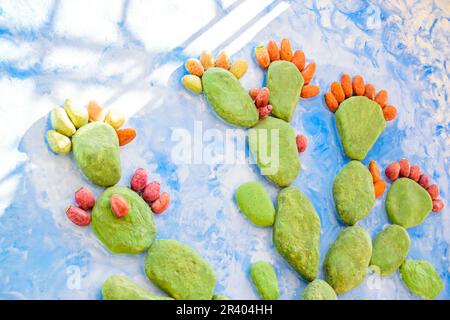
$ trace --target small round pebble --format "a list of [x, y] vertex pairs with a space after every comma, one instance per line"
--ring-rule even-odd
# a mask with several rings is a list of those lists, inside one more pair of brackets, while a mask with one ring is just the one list
[[435, 200], [439, 198], [439, 189], [437, 185], [435, 184], [433, 184], [426, 189], [429, 194], [433, 200]]
[[387, 167], [385, 170], [385, 174], [387, 178], [391, 181], [395, 181], [399, 176], [400, 170], [400, 165], [398, 162], [394, 162], [387, 166]]
[[436, 199], [434, 200], [433, 201], [433, 207], [432, 211], [434, 212], [438, 212], [442, 210], [444, 207], [445, 206], [442, 200], [440, 199]]
[[151, 206], [152, 211], [156, 214], [160, 214], [164, 212], [168, 207], [170, 203], [170, 197], [168, 193], [167, 192], [163, 192], [160, 197], [153, 202]]
[[416, 165], [412, 165], [410, 169], [409, 178], [417, 182], [418, 182], [420, 177], [421, 173], [420, 167]]
[[121, 219], [122, 218], [128, 215], [129, 211], [129, 205], [125, 198], [118, 194], [113, 194], [110, 198], [110, 202], [111, 210], [117, 218]]
[[259, 91], [257, 95], [255, 100], [255, 104], [258, 109], [266, 106], [269, 104], [270, 92], [268, 88], [265, 87], [260, 90]]
[[253, 101], [255, 101], [258, 94], [260, 90], [259, 88], [253, 88], [249, 90], [249, 94]]
[[270, 115], [272, 111], [272, 107], [271, 105], [268, 105], [258, 108], [258, 111], [260, 119], [263, 119]]
[[66, 210], [66, 214], [69, 219], [75, 224], [79, 226], [88, 226], [91, 222], [91, 217], [86, 211], [81, 208], [71, 205]]
[[427, 189], [430, 185], [430, 180], [429, 176], [425, 174], [421, 174], [421, 175], [418, 182], [423, 188]]
[[399, 162], [400, 167], [400, 171], [399, 173], [401, 177], [408, 177], [410, 173], [410, 163], [408, 159], [404, 158], [401, 158]]
[[86, 211], [90, 210], [94, 207], [95, 203], [95, 198], [93, 194], [90, 190], [85, 187], [81, 187], [75, 194], [75, 200], [79, 207], [82, 209]]
[[144, 190], [142, 194], [143, 199], [148, 202], [153, 202], [157, 200], [160, 196], [160, 186], [159, 182], [155, 181], [153, 181], [147, 185]]
[[139, 192], [143, 190], [146, 186], [147, 184], [148, 174], [146, 170], [142, 168], [138, 168], [134, 173], [130, 183], [131, 187], [134, 191]]
[[307, 147], [307, 139], [305, 135], [297, 135], [296, 137], [296, 141], [298, 152], [301, 153], [305, 151]]
[[386, 121], [392, 121], [397, 115], [397, 111], [396, 107], [390, 105], [383, 108], [383, 115]]

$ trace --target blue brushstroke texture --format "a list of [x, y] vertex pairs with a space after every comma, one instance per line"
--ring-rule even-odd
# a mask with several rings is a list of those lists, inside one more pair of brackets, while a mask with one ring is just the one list
[[[448, 170], [449, 156], [444, 143], [430, 156], [426, 147], [427, 139], [448, 140], [450, 125], [431, 116], [439, 109], [448, 107], [448, 91], [431, 77], [435, 74], [439, 81], [449, 80], [446, 63], [433, 58], [439, 50], [449, 57], [448, 36], [435, 32], [437, 21], [450, 21], [433, 1], [426, 1], [435, 22], [411, 37], [429, 43], [441, 43], [430, 50], [427, 64], [421, 64], [420, 53], [406, 37], [411, 34], [407, 20], [413, 8], [390, 7], [386, 4], [360, 0], [344, 1], [336, 0], [324, 5], [320, 0], [305, 4], [301, 1], [287, 1], [291, 7], [268, 25], [235, 56], [247, 58], [251, 63], [249, 72], [260, 72], [252, 56], [251, 49], [260, 43], [286, 35], [293, 39], [293, 47], [303, 46], [309, 60], [311, 52], [322, 52], [317, 58], [318, 69], [315, 81], [324, 90], [345, 71], [353, 74], [370, 72], [370, 81], [380, 88], [388, 80], [390, 84], [397, 83], [398, 92], [389, 91], [399, 110], [399, 117], [405, 112], [413, 113], [412, 124], [400, 127], [396, 121], [390, 123], [363, 162], [375, 159], [382, 167], [404, 156], [428, 170], [431, 177], [448, 184], [450, 174]], [[245, 276], [252, 261], [250, 253], [261, 249], [272, 259], [280, 281], [281, 299], [297, 299], [306, 285], [274, 250], [270, 228], [257, 228], [240, 215], [231, 215], [238, 222], [230, 220], [231, 212], [237, 212], [232, 194], [220, 185], [232, 169], [230, 165], [190, 165], [188, 178], [180, 182], [179, 167], [171, 162], [170, 153], [174, 143], [170, 141], [171, 127], [185, 128], [192, 133], [194, 121], [201, 120], [204, 128], [224, 130], [230, 127], [218, 119], [209, 108], [201, 110], [207, 103], [204, 97], [188, 94], [178, 82], [185, 71], [179, 68], [172, 75], [166, 88], [154, 88], [157, 84], [149, 83], [149, 90], [158, 90], [159, 108], [149, 111], [144, 108], [128, 122], [139, 131], [139, 139], [121, 152], [125, 159], [143, 158], [148, 165], [156, 164], [155, 172], [161, 176], [165, 188], [170, 190], [173, 199], [169, 213], [156, 217], [159, 238], [176, 238], [195, 248], [212, 264], [218, 275], [217, 292], [233, 295], [229, 281], [223, 283], [232, 276], [226, 267], [233, 264]], [[31, 174], [21, 165], [11, 174], [21, 178], [12, 203], [0, 218], [0, 299], [67, 299], [80, 297], [94, 299], [101, 298], [100, 286], [117, 259], [141, 262], [145, 256], [119, 257], [106, 252], [89, 229], [78, 230], [69, 223], [62, 225], [54, 220], [48, 208], [42, 208], [36, 198], [48, 198], [46, 191], [33, 184]], [[333, 116], [326, 108], [322, 97], [301, 102], [292, 121], [293, 127], [309, 137], [309, 147], [302, 160], [303, 171], [294, 183], [308, 195], [315, 206], [322, 221], [321, 264], [330, 245], [344, 226], [336, 216], [331, 190], [334, 177], [348, 160], [343, 154]], [[444, 283], [439, 299], [450, 299], [449, 244], [443, 236], [443, 216], [450, 214], [446, 208], [441, 214], [431, 214], [423, 224], [408, 230], [412, 241], [409, 259], [427, 259], [434, 264]], [[39, 136], [43, 137], [48, 126], [46, 119], [40, 119], [23, 136], [19, 149], [37, 166], [51, 160], [67, 164], [71, 169], [66, 175], [80, 175], [72, 158], [52, 155], [41, 156], [32, 142]], [[57, 8], [55, 4], [45, 25], [38, 30], [21, 30], [12, 25], [0, 30], [0, 38], [11, 39], [18, 42], [46, 40], [51, 47], [53, 38], [52, 27]], [[81, 290], [84, 294], [68, 289], [68, 267], [77, 266], [83, 279], [97, 265], [97, 256], [101, 256], [105, 273], [92, 283], [84, 283]], [[0, 62], [0, 74], [19, 79], [36, 79], [48, 75], [39, 64], [23, 69], [7, 62]], [[360, 223], [374, 236], [388, 222], [384, 208], [385, 194], [367, 218]], [[182, 52], [188, 41], [169, 52], [148, 52], [148, 60], [155, 66], [171, 62], [181, 63], [187, 58]], [[383, 288], [372, 289], [365, 285], [340, 296], [344, 299], [385, 298]], [[390, 277], [394, 286], [388, 298], [416, 299], [402, 283], [397, 272]], [[122, 21], [118, 26], [128, 46], [144, 51], [142, 42], [132, 36]], [[79, 40], [63, 39], [66, 43], [105, 53], [113, 51], [115, 46], [101, 47]], [[60, 186], [67, 195], [67, 203], [53, 204], [64, 215], [64, 207], [71, 202], [71, 191], [80, 185]], [[258, 175], [258, 170], [253, 165], [247, 172], [266, 186], [275, 198], [277, 190]], [[136, 166], [124, 160], [124, 175], [120, 183], [126, 184]], [[416, 147], [420, 152], [408, 151], [402, 143], [406, 139], [411, 142], [415, 136], [422, 147]], [[217, 19], [230, 13], [221, 7], [220, 2], [215, 0]], [[249, 288], [250, 278], [246, 276], [232, 286]], [[334, 52], [346, 55], [345, 65], [335, 59]], [[448, 203], [448, 190], [441, 188], [442, 198]], [[254, 289], [249, 296], [238, 296], [234, 298], [258, 298]], [[102, 190], [83, 181], [99, 194]], [[121, 272], [133, 276], [125, 267]], [[263, 85], [245, 83], [248, 87]], [[438, 99], [443, 96], [445, 106]], [[48, 241], [54, 244], [49, 250]], [[125, 0], [124, 11], [129, 6]], [[149, 66], [149, 73], [156, 68]], [[262, 13], [267, 13], [274, 4]]]

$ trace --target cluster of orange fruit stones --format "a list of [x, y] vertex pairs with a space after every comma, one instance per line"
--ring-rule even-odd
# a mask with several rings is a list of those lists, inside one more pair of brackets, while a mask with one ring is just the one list
[[304, 52], [301, 50], [292, 50], [291, 44], [289, 39], [283, 38], [280, 44], [280, 49], [274, 40], [269, 41], [266, 47], [262, 45], [257, 46], [254, 51], [255, 58], [258, 63], [263, 69], [267, 69], [272, 61], [282, 60], [292, 62], [302, 74], [304, 80], [304, 84], [299, 97], [306, 98], [312, 98], [316, 96], [320, 93], [320, 88], [316, 85], [310, 83], [316, 71], [316, 64], [312, 61], [308, 64], [306, 64], [306, 58]]
[[397, 108], [388, 104], [388, 92], [384, 89], [377, 92], [374, 86], [371, 83], [365, 84], [362, 76], [356, 75], [352, 78], [347, 74], [343, 74], [340, 79], [340, 83], [336, 81], [332, 83], [330, 91], [324, 94], [326, 104], [330, 111], [334, 113], [338, 110], [340, 103], [354, 95], [359, 96], [365, 96], [379, 104], [383, 111], [383, 114], [386, 121], [391, 121], [397, 116]]

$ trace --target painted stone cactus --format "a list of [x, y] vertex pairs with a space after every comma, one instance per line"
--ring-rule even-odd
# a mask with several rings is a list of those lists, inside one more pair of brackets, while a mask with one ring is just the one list
[[329, 92], [325, 93], [324, 98], [327, 106], [331, 112], [335, 113], [336, 125], [344, 151], [348, 158], [355, 160], [363, 160], [386, 127], [386, 121], [391, 121], [397, 116], [397, 109], [393, 106], [388, 104], [388, 94], [386, 90], [381, 90], [377, 93], [375, 88], [371, 83], [365, 84], [362, 76], [357, 75], [352, 78], [347, 74], [343, 74], [339, 82], [336, 81], [331, 84], [331, 88]]
[[76, 162], [85, 176], [94, 183], [100, 186], [107, 187], [115, 184], [121, 179], [121, 165], [119, 147], [119, 142], [116, 131], [107, 123], [93, 122], [84, 126], [77, 131], [72, 138], [73, 151]]

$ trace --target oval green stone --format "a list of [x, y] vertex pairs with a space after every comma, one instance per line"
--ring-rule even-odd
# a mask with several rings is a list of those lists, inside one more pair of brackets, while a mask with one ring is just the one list
[[273, 106], [272, 114], [276, 117], [288, 122], [292, 121], [292, 116], [296, 108], [304, 82], [303, 77], [297, 67], [293, 63], [286, 61], [274, 61], [269, 66], [267, 74], [267, 87], [270, 91], [270, 96], [269, 103]]
[[335, 114], [336, 126], [339, 133], [345, 154], [351, 159], [359, 160], [363, 160], [387, 125], [386, 124], [381, 107], [374, 101], [364, 96], [355, 96], [347, 99], [342, 102]]
[[408, 228], [416, 226], [423, 222], [432, 210], [432, 200], [427, 191], [416, 182], [408, 178], [400, 178], [392, 184], [387, 194], [386, 201], [386, 210], [391, 223], [400, 225], [406, 228]]
[[325, 258], [324, 264], [326, 276], [326, 280], [332, 287], [336, 293], [340, 294], [350, 290], [358, 286], [364, 279], [367, 273], [372, 253], [372, 248], [371, 239], [368, 233], [362, 228], [358, 226], [351, 226], [343, 230], [331, 246]]
[[290, 185], [296, 178], [300, 170], [300, 161], [297, 148], [294, 129], [286, 121], [271, 117], [267, 117], [248, 131], [248, 138], [250, 149], [255, 159], [257, 164], [261, 170], [261, 174], [280, 187], [285, 187]]
[[278, 282], [277, 277], [275, 271], [271, 265], [266, 262], [261, 261], [253, 264], [251, 268], [250, 274], [254, 284], [257, 289], [263, 300], [278, 300], [279, 295]]
[[255, 181], [251, 181], [241, 185], [236, 191], [236, 198], [239, 209], [255, 224], [259, 226], [269, 226], [273, 225], [275, 216], [275, 209], [269, 195], [262, 185]]
[[[134, 191], [124, 186], [116, 186], [106, 189], [97, 200], [92, 212], [92, 222], [93, 230], [96, 235], [105, 245], [111, 252], [116, 253], [135, 254], [140, 253], [148, 249], [156, 237], [156, 227], [153, 220], [153, 214], [147, 203]], [[115, 216], [111, 209], [110, 203], [110, 199], [113, 194], [121, 195], [127, 202], [129, 206], [129, 211], [127, 215], [120, 219]]]
[[371, 266], [377, 266], [381, 275], [387, 275], [391, 274], [397, 270], [403, 262], [407, 255], [410, 247], [410, 239], [408, 233], [403, 227], [396, 225], [389, 225], [377, 235], [373, 241], [373, 249], [371, 261]]
[[214, 272], [206, 261], [193, 250], [185, 245], [175, 240], [167, 239], [155, 241], [148, 251], [145, 262], [145, 272], [148, 278], [160, 288], [172, 297], [176, 299], [195, 300], [211, 300], [213, 296], [216, 283], [216, 278]]
[[215, 67], [207, 69], [202, 78], [203, 90], [212, 108], [218, 116], [228, 123], [238, 126], [246, 128], [254, 126], [259, 121], [259, 115], [254, 103], [247, 92], [236, 77], [230, 72], [224, 69]]
[[95, 184], [105, 187], [111, 186], [117, 183], [121, 177], [121, 165], [118, 139], [116, 131], [109, 124], [98, 122], [92, 122], [80, 128], [72, 137], [73, 152], [76, 161], [81, 170], [86, 177]]
[[135, 283], [129, 279], [123, 276], [119, 275], [113, 275], [108, 278], [104, 283], [102, 287], [102, 292], [103, 300], [174, 300], [168, 297], [159, 296], [146, 290]]
[[276, 249], [291, 266], [304, 278], [311, 281], [317, 276], [319, 264], [319, 252], [320, 230], [321, 226], [319, 217], [308, 197], [295, 187], [288, 187], [279, 192], [277, 203], [277, 210], [273, 232], [273, 241]]
[[410, 260], [406, 260], [400, 268], [401, 277], [409, 289], [416, 295], [425, 299], [431, 300], [436, 298], [443, 289], [443, 284], [437, 272], [431, 263], [424, 261]]
[[358, 161], [351, 161], [342, 169], [336, 177], [333, 184], [333, 195], [337, 212], [344, 223], [348, 225], [353, 225], [358, 221], [367, 216], [373, 207], [375, 200], [375, 195], [372, 177], [369, 170], [364, 165]]
[[303, 293], [303, 300], [337, 300], [337, 296], [333, 289], [328, 283], [323, 280], [320, 279], [316, 279], [308, 284], [305, 289]]

